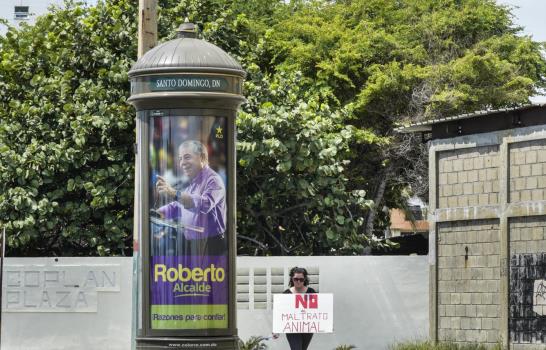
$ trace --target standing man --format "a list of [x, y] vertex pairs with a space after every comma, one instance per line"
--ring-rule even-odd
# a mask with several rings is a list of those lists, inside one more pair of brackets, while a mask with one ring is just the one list
[[[175, 200], [157, 210], [165, 219], [176, 220], [184, 227], [182, 250], [187, 255], [223, 255], [227, 253], [227, 246], [225, 237], [226, 221], [226, 204], [225, 197], [226, 193], [225, 186], [220, 176], [208, 166], [208, 153], [206, 148], [201, 142], [194, 140], [189, 140], [182, 143], [178, 149], [178, 156], [179, 166], [183, 175], [187, 177], [189, 183], [185, 189], [181, 191], [177, 190], [167, 183], [163, 177], [158, 176], [156, 186], [159, 193], [171, 196]], [[178, 235], [178, 240], [182, 239], [182, 235]], [[181, 242], [177, 245], [181, 247]]]

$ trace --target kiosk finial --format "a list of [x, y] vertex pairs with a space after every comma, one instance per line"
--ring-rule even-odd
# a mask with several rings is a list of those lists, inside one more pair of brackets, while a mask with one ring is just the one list
[[180, 26], [177, 31], [177, 37], [180, 38], [196, 38], [197, 34], [197, 27], [194, 23], [190, 23], [188, 19], [189, 18], [186, 18], [184, 23], [180, 25]]

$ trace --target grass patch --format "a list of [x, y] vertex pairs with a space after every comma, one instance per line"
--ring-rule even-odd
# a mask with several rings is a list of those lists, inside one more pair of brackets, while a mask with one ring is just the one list
[[395, 344], [388, 349], [393, 350], [502, 350], [501, 345], [496, 345], [492, 347], [481, 344], [458, 344], [450, 342], [435, 343], [428, 341], [426, 342], [416, 342]]

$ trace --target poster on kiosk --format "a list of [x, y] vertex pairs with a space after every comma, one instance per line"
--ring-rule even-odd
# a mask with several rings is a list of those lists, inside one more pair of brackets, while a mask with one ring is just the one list
[[228, 329], [228, 282], [229, 278], [228, 263], [228, 240], [226, 236], [227, 212], [226, 188], [228, 187], [227, 164], [226, 118], [211, 116], [171, 116], [151, 117], [149, 135], [150, 261], [150, 312], [151, 328], [155, 330], [222, 329]]

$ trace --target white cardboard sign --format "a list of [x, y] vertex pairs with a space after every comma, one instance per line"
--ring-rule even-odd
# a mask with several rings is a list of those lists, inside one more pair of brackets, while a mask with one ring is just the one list
[[273, 333], [333, 333], [333, 294], [322, 294], [274, 294], [273, 299]]

